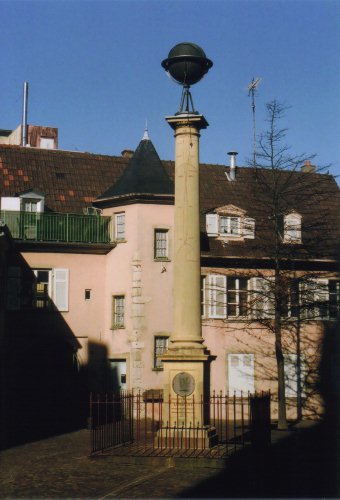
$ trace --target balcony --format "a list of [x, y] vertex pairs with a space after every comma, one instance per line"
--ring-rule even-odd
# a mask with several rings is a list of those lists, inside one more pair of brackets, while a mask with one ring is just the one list
[[97, 244], [112, 243], [112, 218], [108, 216], [52, 213], [40, 213], [5, 211], [0, 211], [0, 218], [7, 226], [13, 239], [32, 242], [48, 242]]

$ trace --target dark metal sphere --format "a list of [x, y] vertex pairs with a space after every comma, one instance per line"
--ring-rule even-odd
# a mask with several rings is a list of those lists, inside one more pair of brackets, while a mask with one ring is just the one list
[[171, 76], [174, 80], [182, 85], [189, 86], [196, 83], [202, 79], [203, 77], [213, 65], [212, 61], [207, 58], [203, 50], [198, 46], [190, 42], [185, 42], [178, 44], [171, 49], [169, 53], [168, 58], [162, 61], [162, 66]]

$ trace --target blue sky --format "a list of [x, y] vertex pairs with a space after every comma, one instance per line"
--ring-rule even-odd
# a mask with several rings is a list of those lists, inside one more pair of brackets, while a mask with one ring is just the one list
[[162, 159], [174, 159], [174, 143], [172, 131], [163, 118], [178, 111], [181, 88], [168, 79], [160, 64], [173, 46], [182, 41], [191, 41], [201, 46], [214, 65], [206, 77], [191, 89], [195, 106], [206, 118], [210, 125], [201, 135], [201, 162], [224, 164], [228, 161], [227, 151], [239, 151], [238, 165], [245, 164], [252, 151], [252, 127], [251, 100], [246, 89], [253, 77], [262, 77], [256, 100], [257, 131], [265, 128], [265, 103], [275, 98], [289, 107], [282, 125], [288, 128], [286, 140], [294, 153], [318, 154], [316, 164], [332, 164], [331, 173], [340, 175], [339, 139], [340, 135], [340, 2], [336, 0], [271, 0], [157, 0], [33, 1], [0, 0], [1, 33], [0, 128], [14, 129], [21, 121], [23, 81], [29, 81], [28, 121], [33, 124], [59, 127], [59, 145], [61, 149], [119, 155], [123, 149], [135, 149], [142, 137], [147, 118], [150, 137]]

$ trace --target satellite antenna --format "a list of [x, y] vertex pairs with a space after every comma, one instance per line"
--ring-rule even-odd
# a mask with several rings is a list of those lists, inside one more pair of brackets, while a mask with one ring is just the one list
[[252, 81], [248, 86], [248, 96], [252, 95], [252, 103], [253, 125], [253, 165], [255, 168], [256, 164], [256, 131], [255, 110], [255, 93], [258, 87], [262, 80], [259, 76], [255, 78], [253, 77]]

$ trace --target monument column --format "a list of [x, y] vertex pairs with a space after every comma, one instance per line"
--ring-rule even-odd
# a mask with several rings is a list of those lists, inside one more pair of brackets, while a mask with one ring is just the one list
[[189, 89], [190, 85], [199, 81], [212, 65], [211, 61], [206, 58], [202, 49], [193, 43], [177, 44], [170, 52], [169, 57], [161, 64], [179, 84], [183, 84], [183, 92], [179, 111], [174, 116], [166, 117], [167, 121], [174, 131], [175, 141], [175, 212], [174, 245], [173, 329], [167, 352], [161, 357], [164, 369], [162, 426], [158, 438], [164, 447], [164, 429], [169, 435], [169, 427], [176, 433], [187, 438], [193, 434], [193, 429], [200, 433], [194, 447], [208, 447], [214, 442], [215, 430], [209, 427], [210, 354], [206, 350], [201, 330], [200, 277], [200, 222], [199, 199], [199, 143], [200, 131], [209, 125], [204, 117], [194, 110], [192, 99]]
[[173, 318], [174, 322], [171, 343], [172, 349], [202, 350], [203, 339], [201, 333], [200, 278], [200, 232], [199, 209], [199, 144], [200, 130], [209, 126], [202, 115], [184, 114], [166, 118], [168, 122], [175, 132], [175, 218], [174, 241], [174, 305]]

